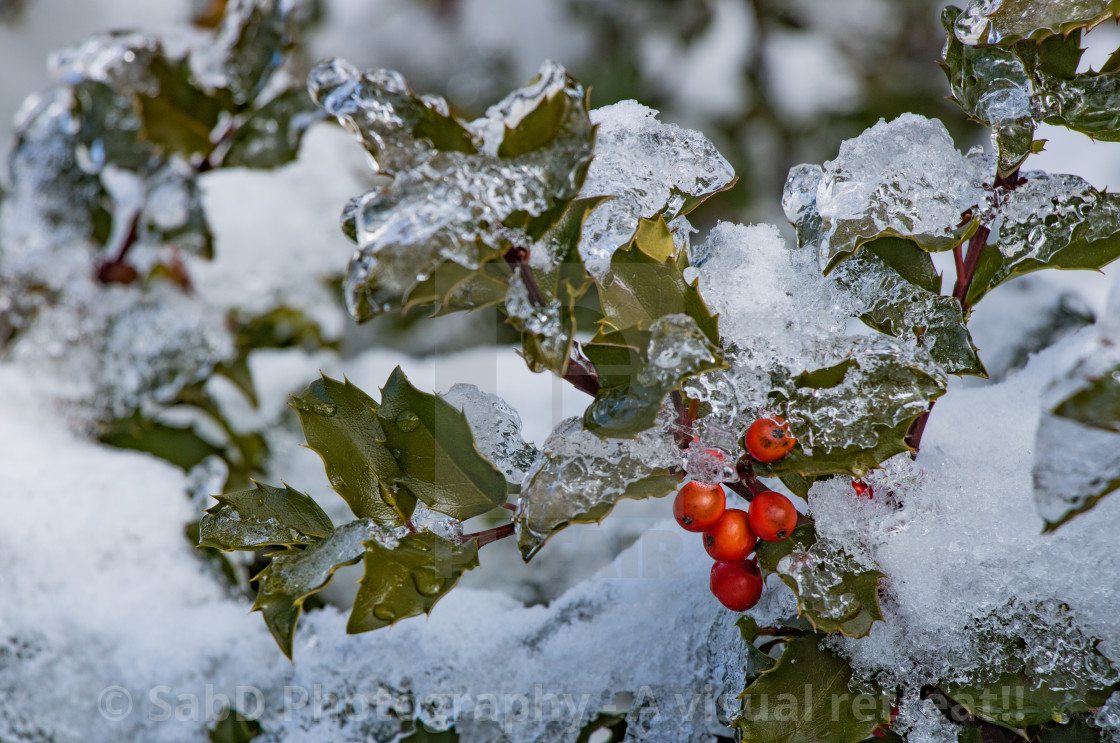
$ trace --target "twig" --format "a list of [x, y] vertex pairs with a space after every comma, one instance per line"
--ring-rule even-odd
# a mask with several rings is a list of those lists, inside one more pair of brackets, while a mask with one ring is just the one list
[[462, 538], [464, 542], [476, 539], [479, 548], [485, 545], [505, 538], [515, 533], [515, 524], [509, 523], [483, 531], [464, 535]]
[[929, 416], [936, 401], [934, 400], [929, 403], [927, 410], [915, 419], [905, 437], [904, 442], [912, 449], [911, 458], [916, 459], [922, 438]]
[[981, 255], [986, 244], [990, 231], [987, 226], [980, 226], [970, 239], [968, 247], [963, 260], [963, 264], [958, 274], [952, 296], [958, 299], [962, 307], [962, 311], [966, 316], [970, 308], [966, 298], [980, 260]]

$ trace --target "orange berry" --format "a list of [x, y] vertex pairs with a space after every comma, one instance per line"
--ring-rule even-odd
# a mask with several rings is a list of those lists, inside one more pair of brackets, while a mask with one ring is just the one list
[[673, 512], [677, 521], [685, 530], [693, 532], [703, 532], [715, 525], [725, 511], [726, 499], [721, 486], [692, 481], [683, 486], [676, 496], [673, 507]]
[[754, 549], [757, 539], [749, 524], [748, 513], [739, 509], [727, 509], [715, 525], [704, 533], [704, 546], [709, 555], [717, 561], [730, 562], [742, 561]]
[[759, 539], [772, 542], [780, 541], [788, 537], [796, 526], [798, 514], [791, 501], [782, 494], [770, 490], [754, 496], [749, 506], [748, 517], [750, 527]]
[[744, 437], [744, 445], [750, 455], [756, 460], [763, 463], [770, 463], [781, 459], [791, 451], [796, 443], [796, 439], [790, 435], [788, 423], [780, 417], [773, 418], [763, 418], [752, 423]]
[[713, 565], [710, 578], [710, 590], [723, 605], [733, 611], [740, 612], [748, 610], [757, 604], [761, 596], [764, 582], [756, 563], [752, 560], [736, 562], [718, 562]]

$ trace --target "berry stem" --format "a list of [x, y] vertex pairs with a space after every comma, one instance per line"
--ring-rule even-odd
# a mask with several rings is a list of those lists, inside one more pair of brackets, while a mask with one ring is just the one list
[[462, 539], [464, 543], [476, 538], [479, 549], [487, 544], [503, 539], [515, 533], [515, 525], [510, 523], [482, 531], [463, 535]]
[[[977, 268], [990, 231], [988, 227], [981, 225], [969, 240], [968, 248], [964, 255], [962, 266], [958, 273], [952, 296], [958, 299], [962, 307], [962, 312], [967, 316], [970, 308], [966, 298]], [[959, 252], [959, 248], [954, 252]]]

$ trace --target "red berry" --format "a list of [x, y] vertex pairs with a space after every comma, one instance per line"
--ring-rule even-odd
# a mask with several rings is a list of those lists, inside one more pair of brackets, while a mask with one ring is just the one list
[[727, 509], [715, 525], [704, 533], [704, 546], [709, 555], [717, 561], [730, 562], [742, 561], [754, 549], [757, 539], [749, 524], [747, 512], [738, 509]]
[[685, 530], [693, 532], [703, 532], [713, 527], [724, 513], [726, 500], [722, 488], [718, 485], [710, 485], [694, 481], [684, 485], [678, 493], [674, 502], [673, 511], [676, 520]]
[[873, 499], [873, 488], [861, 480], [852, 479], [852, 486], [857, 497], [869, 499]]
[[752, 423], [744, 437], [744, 445], [751, 456], [756, 460], [763, 463], [770, 463], [781, 459], [791, 451], [796, 443], [796, 439], [790, 435], [788, 423], [780, 417], [760, 419]]
[[758, 604], [763, 588], [763, 580], [756, 563], [752, 560], [734, 562], [716, 562], [711, 569], [710, 590], [722, 604], [730, 610], [740, 612], [745, 611]]
[[797, 523], [798, 514], [791, 501], [782, 494], [770, 490], [754, 496], [750, 504], [748, 514], [749, 525], [758, 538], [772, 542], [781, 541], [791, 534]]

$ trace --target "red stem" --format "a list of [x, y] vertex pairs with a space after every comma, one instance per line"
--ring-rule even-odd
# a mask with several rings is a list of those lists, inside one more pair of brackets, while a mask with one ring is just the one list
[[509, 523], [483, 531], [464, 535], [462, 540], [465, 542], [473, 539], [477, 539], [477, 546], [480, 548], [485, 545], [505, 538], [515, 533], [515, 524]]

